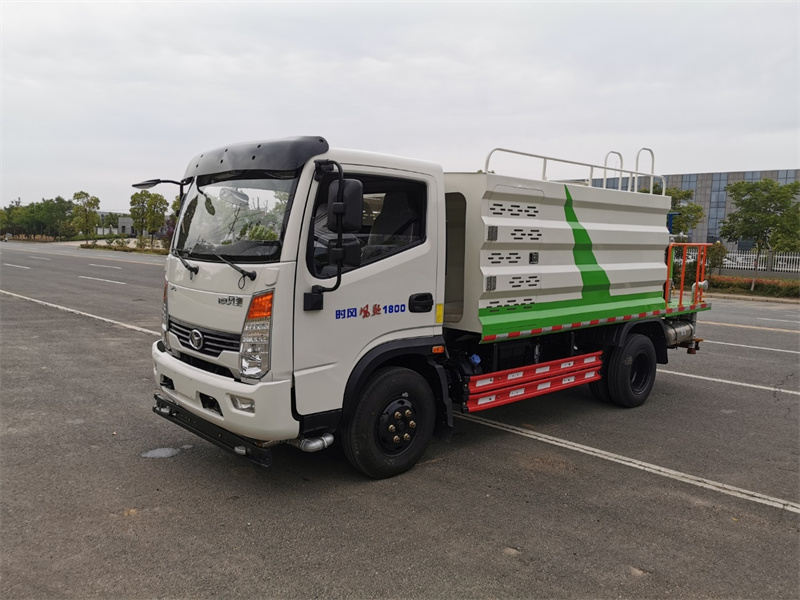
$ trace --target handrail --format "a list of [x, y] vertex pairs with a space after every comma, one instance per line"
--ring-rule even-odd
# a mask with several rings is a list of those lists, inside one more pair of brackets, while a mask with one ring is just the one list
[[[635, 176], [643, 176], [651, 178], [651, 194], [655, 177], [662, 181], [661, 191], [661, 195], [665, 195], [666, 183], [665, 177], [657, 175], [653, 173], [644, 173], [632, 170], [622, 168], [622, 165], [618, 168], [574, 161], [529, 153], [499, 147], [491, 150], [487, 156], [485, 163], [484, 172], [489, 173], [490, 160], [495, 152], [502, 152], [511, 154], [539, 159], [543, 161], [541, 181], [547, 181], [546, 172], [548, 161], [585, 167], [589, 168], [589, 186], [593, 178], [595, 169], [604, 169], [603, 188], [606, 189], [606, 184], [605, 170], [619, 173], [620, 185], [620, 191], [622, 191], [622, 181], [623, 175], [627, 175], [629, 179], [628, 192], [636, 191], [631, 184], [631, 179]], [[614, 153], [619, 154], [613, 151], [608, 154]]]
[[672, 243], [668, 246], [667, 255], [667, 261], [668, 271], [665, 289], [665, 300], [667, 308], [671, 300], [673, 289], [672, 283], [674, 262], [674, 248], [683, 248], [681, 259], [681, 269], [680, 284], [678, 300], [678, 307], [681, 311], [684, 307], [683, 300], [688, 253], [689, 248], [696, 248], [697, 252], [695, 272], [695, 284], [692, 289], [692, 304], [696, 304], [703, 301], [703, 288], [701, 285], [705, 280], [705, 269], [707, 258], [707, 248], [713, 245], [709, 243]]
[[[624, 160], [620, 152], [614, 151], [609, 151], [606, 156], [604, 160], [603, 179], [603, 189], [606, 189], [607, 181], [607, 173], [606, 175], [608, 159], [610, 155], [614, 154], [618, 156], [620, 161], [619, 168], [622, 169], [624, 164]], [[621, 178], [620, 178], [620, 191], [622, 187]]]
[[[652, 150], [648, 148], [643, 147], [637, 152], [635, 166], [635, 170], [639, 172], [639, 159], [641, 152], [645, 150], [649, 152], [651, 157], [651, 166], [650, 183], [651, 181], [650, 191], [651, 195], [653, 193], [654, 185], [654, 177], [655, 173], [654, 160], [654, 154]], [[638, 174], [636, 177], [636, 187], [638, 187]], [[666, 184], [662, 184], [662, 191], [664, 188]]]

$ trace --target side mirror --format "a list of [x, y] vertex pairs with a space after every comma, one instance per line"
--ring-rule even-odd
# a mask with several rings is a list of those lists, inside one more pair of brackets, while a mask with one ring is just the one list
[[329, 264], [340, 266], [359, 267], [361, 264], [361, 246], [357, 239], [351, 237], [342, 240], [341, 248], [338, 245], [338, 241], [334, 239], [328, 240], [328, 256]]
[[353, 179], [345, 179], [341, 180], [342, 187], [341, 202], [339, 196], [340, 181], [331, 182], [328, 195], [328, 221], [327, 226], [330, 231], [337, 232], [358, 232], [362, 226], [363, 186], [361, 181]]

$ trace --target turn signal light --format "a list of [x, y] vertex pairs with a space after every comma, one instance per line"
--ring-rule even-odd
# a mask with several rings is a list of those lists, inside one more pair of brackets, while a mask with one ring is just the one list
[[248, 320], [253, 319], [266, 319], [271, 317], [273, 300], [273, 292], [269, 292], [265, 294], [256, 296], [252, 298], [247, 317]]

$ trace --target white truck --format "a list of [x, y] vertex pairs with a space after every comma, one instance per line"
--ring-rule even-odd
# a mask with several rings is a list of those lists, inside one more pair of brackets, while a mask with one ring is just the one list
[[[432, 162], [331, 148], [323, 137], [296, 138], [230, 145], [194, 157], [180, 183], [182, 205], [166, 266], [161, 339], [154, 344], [155, 413], [220, 446], [268, 467], [273, 446], [284, 442], [311, 453], [329, 446], [337, 435], [352, 466], [374, 479], [394, 476], [411, 468], [423, 455], [436, 427], [452, 427], [454, 412], [470, 413], [587, 383], [597, 398], [627, 407], [642, 405], [653, 387], [657, 363], [667, 363], [669, 348], [697, 349], [696, 312], [711, 308], [703, 298], [705, 244], [671, 244], [666, 222], [670, 198], [635, 191], [637, 179], [652, 185], [657, 175], [614, 169], [629, 178], [631, 191], [590, 186], [593, 176], [608, 168], [561, 160], [588, 171], [588, 180], [548, 181], [546, 168], [558, 159], [517, 152], [543, 164], [541, 179], [516, 178], [491, 172], [490, 160], [505, 149], [492, 150], [482, 172], [446, 173]], [[686, 269], [694, 269], [695, 284], [689, 289]]]

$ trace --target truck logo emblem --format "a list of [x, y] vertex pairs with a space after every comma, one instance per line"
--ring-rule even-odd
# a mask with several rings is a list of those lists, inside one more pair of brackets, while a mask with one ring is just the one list
[[239, 306], [243, 306], [243, 298], [239, 296], [228, 296], [226, 297], [222, 297], [218, 298], [218, 303], [222, 305]]
[[203, 346], [204, 342], [204, 337], [202, 333], [196, 329], [195, 329], [190, 332], [189, 338], [189, 342], [192, 348], [196, 350], [201, 350]]

